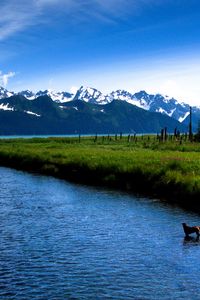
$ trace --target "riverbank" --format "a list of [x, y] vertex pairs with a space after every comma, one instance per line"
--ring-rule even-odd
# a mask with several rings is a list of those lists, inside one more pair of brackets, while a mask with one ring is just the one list
[[162, 198], [172, 203], [177, 203], [182, 206], [200, 210], [200, 148], [199, 143], [192, 143], [188, 141], [171, 140], [165, 142], [161, 142], [154, 136], [148, 136], [135, 138], [114, 136], [102, 137], [97, 137], [73, 138], [47, 138], [17, 139], [8, 139], [0, 141], [0, 165], [53, 176], [76, 182], [93, 185], [98, 185], [126, 190], [143, 195]]

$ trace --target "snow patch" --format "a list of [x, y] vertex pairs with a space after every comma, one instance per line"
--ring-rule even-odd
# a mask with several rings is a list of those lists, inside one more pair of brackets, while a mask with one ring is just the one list
[[33, 113], [35, 112], [28, 111], [24, 111], [25, 113], [37, 116], [37, 117], [41, 117], [41, 115], [39, 114]]
[[9, 103], [5, 104], [0, 104], [0, 110], [5, 110], [14, 111], [14, 108], [13, 107], [9, 107], [8, 104]]
[[174, 109], [172, 109], [170, 113], [168, 113], [167, 112], [168, 116], [172, 117], [173, 114], [176, 109], [175, 107]]
[[164, 109], [160, 108], [155, 111], [163, 114], [167, 114], [167, 113]]
[[178, 121], [181, 122], [182, 122], [187, 118], [190, 113], [191, 112], [186, 112], [186, 113], [183, 117], [179, 117]]
[[29, 100], [35, 100], [36, 97], [34, 96], [24, 96]]

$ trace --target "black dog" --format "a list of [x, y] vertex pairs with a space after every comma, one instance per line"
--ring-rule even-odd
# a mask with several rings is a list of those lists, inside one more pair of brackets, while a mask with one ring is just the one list
[[197, 237], [199, 237], [200, 235], [200, 226], [193, 226], [191, 227], [186, 224], [187, 223], [182, 223], [183, 229], [186, 237], [189, 237], [190, 234], [195, 233], [196, 233]]

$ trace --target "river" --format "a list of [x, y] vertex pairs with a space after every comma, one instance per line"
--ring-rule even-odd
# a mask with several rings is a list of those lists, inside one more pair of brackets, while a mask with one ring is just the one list
[[114, 299], [118, 300], [135, 299], [147, 300], [174, 299], [200, 299], [200, 269], [199, 265], [200, 253], [200, 242], [194, 239], [185, 241], [181, 223], [200, 224], [200, 216], [154, 199], [139, 198], [122, 192], [73, 184], [50, 177], [31, 174], [6, 168], [0, 168], [0, 299], [25, 299], [58, 299], [83, 300]]

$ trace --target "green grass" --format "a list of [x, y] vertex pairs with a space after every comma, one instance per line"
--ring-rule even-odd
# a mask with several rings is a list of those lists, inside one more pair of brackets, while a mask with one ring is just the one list
[[187, 141], [177, 141], [173, 139], [166, 142], [159, 142], [155, 136], [145, 137], [137, 137], [137, 141], [133, 139], [129, 142], [127, 137], [119, 138], [104, 136], [106, 137], [99, 137], [95, 141], [95, 137], [67, 138], [41, 138], [0, 140], [0, 164], [3, 165], [33, 172], [37, 172], [89, 184], [95, 184], [128, 190], [151, 196], [161, 197], [185, 205], [200, 207], [200, 144]]

